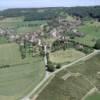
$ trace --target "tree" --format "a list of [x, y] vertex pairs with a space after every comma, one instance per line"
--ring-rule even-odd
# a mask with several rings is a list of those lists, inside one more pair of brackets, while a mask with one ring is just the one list
[[52, 51], [55, 51], [60, 49], [61, 48], [63, 43], [62, 44], [60, 40], [57, 40], [53, 42], [52, 45]]
[[99, 38], [96, 42], [95, 46], [93, 47], [96, 49], [100, 49], [100, 40]]
[[47, 51], [46, 55], [47, 59], [47, 62], [49, 62], [49, 53]]
[[53, 72], [55, 71], [55, 69], [54, 65], [50, 62], [49, 64], [48, 62], [47, 69], [48, 71]]
[[45, 56], [44, 47], [43, 46], [39, 48], [40, 56], [44, 57]]
[[21, 55], [21, 56], [23, 60], [26, 56], [26, 54], [22, 52]]
[[24, 47], [24, 45], [19, 45], [19, 49], [21, 54], [22, 59], [24, 59], [26, 56], [26, 51]]

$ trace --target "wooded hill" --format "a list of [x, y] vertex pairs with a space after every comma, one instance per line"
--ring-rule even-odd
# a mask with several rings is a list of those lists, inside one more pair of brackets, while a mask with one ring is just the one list
[[49, 20], [55, 18], [59, 16], [62, 16], [68, 14], [73, 16], [77, 16], [81, 18], [98, 18], [100, 21], [100, 6], [92, 6], [88, 7], [59, 7], [43, 8], [21, 8], [7, 9], [3, 11], [0, 12], [0, 16], [7, 17], [16, 17], [23, 16], [26, 18], [23, 20], [27, 21], [38, 20]]

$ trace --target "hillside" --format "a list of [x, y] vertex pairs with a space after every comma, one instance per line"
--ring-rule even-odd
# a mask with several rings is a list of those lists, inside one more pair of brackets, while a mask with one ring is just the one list
[[93, 18], [100, 18], [100, 6], [94, 6], [92, 7], [68, 7], [70, 8], [64, 7], [59, 7], [55, 8], [57, 7], [54, 8], [50, 7], [52, 8], [24, 8], [8, 9], [0, 12], [0, 16], [7, 17], [15, 17], [24, 16], [25, 18], [25, 20], [31, 20], [29, 21], [34, 20], [44, 20], [48, 19], [48, 20], [58, 17], [59, 15], [63, 16], [64, 14], [68, 13], [69, 15], [78, 16], [82, 18], [88, 17]]

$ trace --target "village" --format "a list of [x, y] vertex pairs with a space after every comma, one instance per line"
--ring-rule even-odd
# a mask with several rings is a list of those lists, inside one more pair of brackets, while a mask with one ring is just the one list
[[[33, 56], [33, 57], [38, 54], [39, 54], [44, 57], [46, 57], [45, 62], [45, 66], [47, 67], [48, 65], [48, 70], [50, 71], [54, 71], [55, 68], [52, 63], [49, 59], [49, 54], [50, 52], [54, 52], [60, 49], [66, 50], [68, 48], [74, 48], [85, 53], [89, 53], [93, 51], [91, 47], [85, 45], [78, 42], [75, 42], [74, 39], [76, 37], [81, 37], [79, 38], [85, 37], [86, 34], [77, 30], [77, 27], [82, 24], [82, 22], [79, 17], [78, 19], [77, 17], [70, 21], [67, 20], [63, 18], [59, 17], [54, 20], [54, 22], [50, 21], [48, 21], [48, 24], [45, 24], [40, 26], [40, 30], [38, 30], [35, 32], [31, 32], [23, 34], [23, 33], [16, 34], [15, 30], [13, 29], [6, 29], [0, 28], [0, 36], [5, 38], [7, 39], [9, 43], [14, 43], [14, 42], [18, 44], [20, 49], [21, 56], [23, 60], [26, 56], [26, 52], [29, 51], [27, 52]], [[54, 42], [48, 42], [47, 39], [51, 39], [52, 37], [53, 41]], [[56, 64], [57, 68], [59, 68], [62, 66], [59, 64], [60, 63]], [[46, 38], [45, 35], [45, 34], [48, 34]], [[49, 65], [50, 63], [50, 67]], [[54, 65], [55, 67], [55, 64]]]
[[100, 96], [100, 56], [100, 26], [99, 11], [99, 7], [81, 7], [70, 8], [57, 7], [59, 8], [53, 7], [55, 8], [21, 8], [17, 9], [17, 8], [0, 11], [0, 100], [58, 100], [91, 100], [87, 98], [91, 95], [96, 96]]

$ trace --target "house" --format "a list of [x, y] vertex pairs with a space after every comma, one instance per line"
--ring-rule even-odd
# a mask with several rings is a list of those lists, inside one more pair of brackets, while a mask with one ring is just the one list
[[50, 35], [52, 35], [54, 37], [58, 36], [57, 35], [57, 31], [55, 27], [52, 31], [51, 29]]
[[4, 36], [6, 33], [6, 31], [2, 28], [0, 28], [0, 36]]
[[9, 41], [12, 42], [16, 40], [16, 36], [14, 35], [10, 35], [9, 37]]
[[84, 48], [83, 45], [77, 44], [76, 47], [76, 49], [81, 50]]

